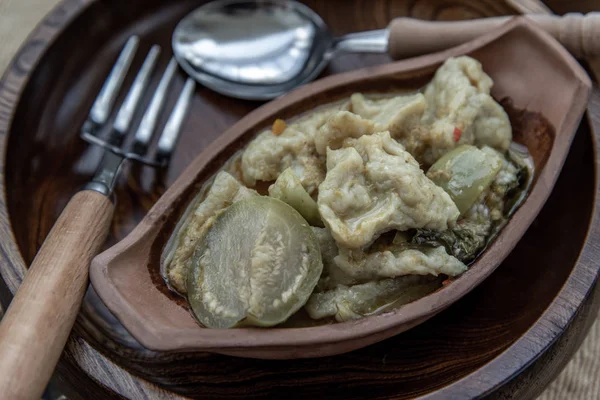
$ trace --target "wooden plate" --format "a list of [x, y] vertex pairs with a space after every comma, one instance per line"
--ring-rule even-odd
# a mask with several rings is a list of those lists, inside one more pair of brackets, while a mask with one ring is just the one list
[[[317, 360], [275, 361], [248, 360], [200, 353], [181, 355], [148, 351], [138, 344], [101, 305], [94, 293], [90, 292], [57, 372], [70, 398], [102, 399], [119, 395], [135, 398], [172, 398], [179, 394], [208, 397], [307, 396], [358, 398], [368, 393], [369, 398], [407, 398], [425, 394], [433, 398], [474, 397], [489, 394], [533, 397], [556, 374], [579, 344], [599, 304], [595, 281], [599, 273], [595, 257], [600, 241], [600, 218], [596, 210], [596, 142], [584, 120], [551, 198], [518, 246], [488, 280], [443, 313], [411, 331], [362, 350]], [[5, 151], [0, 163], [4, 180], [0, 212], [2, 273], [6, 287], [1, 296], [5, 306], [67, 198], [92, 175], [100, 153], [77, 139], [78, 130], [106, 73], [125, 38], [134, 32], [141, 35], [146, 50], [153, 41], [167, 46], [175, 22], [200, 2], [196, 1], [167, 2], [156, 0], [104, 1], [66, 0], [38, 28], [23, 47], [0, 84], [0, 140]], [[197, 112], [190, 116], [171, 168], [161, 175], [142, 168], [133, 168], [117, 190], [117, 212], [108, 246], [125, 236], [193, 157], [224, 130], [259, 104], [232, 100], [200, 88], [192, 105]], [[392, 17], [407, 14], [423, 18], [463, 18], [516, 12], [503, 2], [462, 0], [372, 1], [307, 1], [338, 33], [384, 27]], [[386, 56], [355, 56], [336, 59], [328, 72], [339, 72], [386, 61]], [[600, 95], [593, 98], [594, 110], [600, 109]], [[164, 68], [168, 53], [160, 59]], [[201, 127], [202, 135], [191, 134]], [[521, 378], [506, 384], [518, 374]]]

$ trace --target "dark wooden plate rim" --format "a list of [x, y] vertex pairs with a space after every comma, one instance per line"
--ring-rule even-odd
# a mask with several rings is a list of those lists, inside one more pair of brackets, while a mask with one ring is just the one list
[[[479, 397], [492, 392], [532, 364], [550, 347], [554, 344], [581, 309], [583, 303], [595, 286], [600, 273], [600, 264], [595, 259], [595, 250], [600, 247], [600, 210], [598, 206], [600, 165], [598, 158], [600, 151], [600, 140], [592, 133], [595, 166], [594, 193], [594, 208], [584, 246], [578, 259], [563, 288], [534, 325], [527, 331], [540, 339], [535, 342], [529, 342], [525, 339], [518, 340], [494, 359], [464, 378], [422, 398], [435, 399]], [[0, 79], [0, 175], [0, 238], [0, 273], [11, 294], [16, 291], [26, 271], [26, 267], [15, 240], [6, 205], [6, 191], [4, 173], [8, 139], [13, 117], [25, 88], [38, 63], [63, 30], [83, 11], [98, 0], [62, 0], [36, 27], [23, 44]], [[84, 371], [92, 370], [85, 364], [88, 359], [100, 358], [99, 367], [107, 369], [118, 369], [127, 375], [132, 385], [141, 385], [148, 390], [160, 390], [148, 388], [148, 383], [133, 383], [139, 380], [123, 370], [88, 345], [75, 345], [82, 356], [71, 359]], [[600, 90], [595, 88], [590, 101], [594, 106], [594, 117], [600, 122]], [[93, 379], [118, 393], [121, 385], [110, 378], [97, 376]], [[600, 124], [591, 125], [593, 130], [600, 129]], [[579, 294], [574, 297], [570, 296], [574, 292]], [[72, 340], [69, 346], [74, 345]]]

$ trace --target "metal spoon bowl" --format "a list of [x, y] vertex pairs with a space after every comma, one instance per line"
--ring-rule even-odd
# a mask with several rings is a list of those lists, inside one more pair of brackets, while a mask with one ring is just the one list
[[174, 54], [181, 67], [193, 78], [214, 91], [237, 98], [256, 100], [268, 100], [279, 96], [316, 78], [336, 53], [341, 51], [354, 52], [383, 52], [387, 51], [388, 29], [357, 33], [335, 38], [319, 15], [301, 3], [287, 0], [218, 0], [203, 5], [184, 18], [175, 29], [172, 40]]

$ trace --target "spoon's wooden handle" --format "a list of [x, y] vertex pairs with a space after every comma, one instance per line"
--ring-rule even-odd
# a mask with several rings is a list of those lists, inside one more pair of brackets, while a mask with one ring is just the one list
[[40, 249], [0, 324], [0, 399], [40, 399], [60, 356], [75, 320], [87, 287], [89, 264], [104, 242], [111, 222], [114, 206], [108, 198], [95, 191], [85, 190], [75, 194], [62, 213]]
[[[392, 21], [389, 28], [389, 42], [388, 49], [391, 56], [395, 59], [400, 59], [443, 50], [466, 42], [506, 22], [510, 17], [495, 17], [491, 18], [452, 22], [434, 21], [425, 21], [409, 18], [398, 18]], [[534, 14], [526, 15], [563, 44], [575, 57], [583, 58], [600, 56], [600, 12], [593, 12], [585, 15], [576, 13], [567, 14], [563, 16], [541, 15]]]

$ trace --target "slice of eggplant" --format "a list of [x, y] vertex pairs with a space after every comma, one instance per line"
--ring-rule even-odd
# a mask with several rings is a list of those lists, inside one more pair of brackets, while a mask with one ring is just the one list
[[317, 239], [305, 219], [294, 209], [286, 203], [270, 197], [260, 196], [238, 201], [219, 215], [194, 254], [191, 270], [187, 280], [188, 298], [194, 314], [203, 325], [210, 328], [228, 328], [247, 325], [268, 327], [282, 323], [304, 305], [315, 287], [323, 269], [322, 261]]

